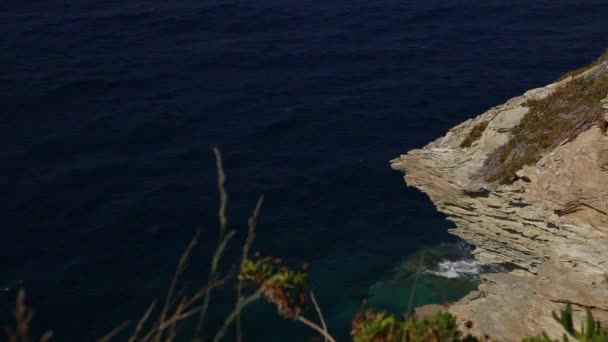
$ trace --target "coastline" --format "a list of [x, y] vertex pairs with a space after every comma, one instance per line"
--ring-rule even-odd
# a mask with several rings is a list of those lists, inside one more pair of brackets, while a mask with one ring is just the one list
[[545, 331], [552, 337], [560, 337], [564, 331], [551, 317], [551, 312], [562, 308], [565, 303], [572, 303], [576, 320], [589, 308], [600, 321], [608, 321], [608, 304], [598, 303], [598, 298], [608, 298], [608, 215], [608, 184], [602, 181], [608, 174], [608, 137], [605, 130], [605, 122], [591, 125], [571, 139], [564, 141], [543, 155], [537, 163], [519, 169], [511, 184], [502, 184], [487, 181], [478, 175], [495, 151], [510, 141], [516, 128], [530, 111], [529, 103], [546, 99], [557, 90], [582, 77], [595, 77], [608, 75], [608, 61], [602, 61], [581, 72], [540, 88], [533, 89], [449, 130], [446, 135], [419, 149], [413, 150], [391, 161], [392, 168], [405, 174], [405, 183], [425, 193], [441, 213], [445, 214], [456, 226], [450, 231], [475, 247], [473, 254], [481, 265], [506, 265], [511, 271], [483, 274], [479, 288], [448, 308], [463, 322], [474, 321], [473, 332], [505, 340], [515, 340]]

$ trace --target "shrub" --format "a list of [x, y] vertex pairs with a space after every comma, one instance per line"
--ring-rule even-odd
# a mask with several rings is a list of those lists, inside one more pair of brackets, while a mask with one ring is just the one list
[[545, 98], [527, 101], [525, 105], [529, 107], [529, 111], [513, 130], [511, 139], [504, 145], [495, 150], [489, 157], [481, 171], [481, 175], [488, 181], [492, 182], [497, 181], [502, 184], [507, 184], [515, 180], [515, 172], [519, 170], [525, 165], [533, 165], [541, 159], [543, 155], [565, 141], [574, 139], [577, 135], [588, 129], [591, 125], [601, 123], [603, 111], [600, 101], [608, 95], [608, 73], [604, 72], [577, 78], [561, 86]]
[[397, 319], [395, 316], [389, 315], [383, 312], [377, 313], [371, 310], [367, 310], [358, 313], [353, 321], [351, 333], [354, 342], [394, 342], [409, 341], [413, 342], [434, 341], [461, 341], [476, 342], [478, 339], [468, 334], [465, 336], [458, 328], [455, 317], [446, 312], [440, 312], [430, 319], [419, 319], [415, 317], [406, 318], [402, 320]]
[[[580, 330], [576, 330], [574, 327], [572, 312], [572, 308], [570, 304], [567, 304], [566, 308], [560, 311], [560, 315], [553, 313], [553, 316], [556, 321], [560, 323], [567, 333], [573, 337], [575, 341], [586, 342], [608, 342], [608, 329], [601, 326], [600, 322], [595, 320], [590, 310], [586, 309], [586, 318], [584, 324], [581, 324]], [[550, 339], [546, 334], [543, 334], [535, 337], [525, 338], [523, 342], [557, 342], [559, 341]], [[568, 336], [564, 334], [562, 340], [565, 342], [569, 341]]]
[[465, 139], [461, 142], [460, 147], [462, 148], [469, 147], [473, 144], [472, 143], [480, 139], [483, 133], [487, 127], [488, 126], [488, 122], [480, 122], [473, 127]]

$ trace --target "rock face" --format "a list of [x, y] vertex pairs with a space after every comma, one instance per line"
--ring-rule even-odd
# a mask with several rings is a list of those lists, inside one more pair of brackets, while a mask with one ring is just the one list
[[[486, 182], [477, 175], [490, 153], [511, 139], [511, 131], [527, 113], [526, 100], [546, 97], [559, 86], [571, 81], [570, 77], [562, 81], [529, 91], [453, 128], [445, 135], [421, 149], [413, 150], [391, 161], [392, 169], [404, 172], [406, 183], [426, 193], [439, 211], [456, 224], [451, 232], [475, 246], [474, 255], [479, 262], [509, 264], [514, 271], [506, 273], [484, 275], [479, 290], [467, 296], [450, 308], [460, 319], [475, 321], [474, 332], [488, 335], [499, 340], [519, 340], [523, 337], [546, 331], [550, 336], [559, 337], [563, 331], [550, 315], [552, 311], [563, 307], [565, 303], [572, 303], [574, 311], [580, 314], [588, 307], [599, 320], [608, 321], [608, 139], [604, 124], [595, 125], [572, 140], [565, 141], [532, 166], [526, 166], [517, 173], [517, 179], [513, 184], [501, 185]], [[487, 121], [487, 127], [479, 139], [466, 149], [459, 146], [475, 125]], [[581, 75], [597, 72], [608, 72], [608, 62], [604, 62]], [[603, 102], [608, 122], [608, 96]]]

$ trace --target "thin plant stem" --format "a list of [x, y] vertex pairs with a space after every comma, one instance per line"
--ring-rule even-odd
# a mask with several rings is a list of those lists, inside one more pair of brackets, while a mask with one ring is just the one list
[[137, 324], [135, 329], [133, 333], [129, 339], [129, 342], [135, 342], [137, 339], [139, 334], [143, 328], [144, 325], [151, 315], [151, 314], [157, 303], [157, 300], [154, 300], [145, 312]]
[[[212, 266], [210, 273], [210, 282], [214, 282], [216, 276], [217, 270], [217, 266], [225, 248], [230, 239], [234, 236], [235, 232], [234, 231], [230, 231], [219, 244], [213, 257]], [[213, 287], [207, 287], [205, 293], [203, 300], [203, 303], [199, 320], [196, 331], [196, 340], [199, 340], [204, 327], [204, 324], [209, 305]]]
[[242, 300], [240, 302], [236, 307], [226, 318], [222, 327], [214, 337], [213, 342], [219, 342], [225, 335], [227, 331], [231, 324], [245, 307], [260, 299], [262, 292], [262, 286], [256, 292]]
[[184, 320], [196, 314], [200, 314], [201, 306], [195, 306], [198, 300], [201, 299], [206, 292], [208, 287], [215, 288], [222, 286], [228, 278], [225, 277], [209, 284], [205, 287], [196, 292], [191, 298], [183, 297], [181, 298], [174, 313], [170, 314], [162, 321], [157, 321], [149, 332], [140, 338], [139, 335], [145, 323], [149, 318], [155, 303], [150, 306], [139, 322], [134, 333], [129, 340], [129, 342], [133, 342], [138, 341], [142, 342], [149, 341], [154, 338], [163, 334], [165, 330], [170, 329], [169, 334], [163, 341], [164, 342], [173, 338], [173, 337], [177, 322]]
[[[249, 252], [255, 238], [255, 231], [259, 215], [262, 205], [264, 201], [264, 195], [260, 195], [254, 210], [248, 221], [248, 228], [247, 237], [245, 242], [243, 246], [242, 258], [240, 267], [240, 271], [242, 271], [244, 267], [245, 263], [248, 258]], [[242, 338], [241, 319], [240, 312], [237, 312], [236, 321], [236, 341], [241, 342]], [[237, 306], [241, 303], [242, 299], [242, 293], [244, 285], [243, 279], [239, 279], [237, 289]]]
[[421, 254], [419, 264], [414, 275], [414, 278], [411, 291], [410, 292], [409, 300], [408, 305], [407, 311], [408, 316], [412, 307], [415, 294], [416, 290], [417, 282], [419, 274], [419, 272], [422, 267], [423, 262], [424, 254]]
[[[226, 209], [227, 211], [228, 196], [225, 187], [226, 178], [223, 167], [223, 162], [221, 153], [218, 148], [214, 148], [213, 151], [216, 159], [217, 177], [219, 197], [219, 207], [218, 211], [219, 221], [219, 242], [214, 254], [209, 275], [209, 282], [213, 282], [216, 278], [217, 268], [226, 246], [235, 233], [234, 231], [226, 232], [227, 222]], [[195, 340], [201, 340], [201, 335], [204, 329], [204, 325], [209, 305], [212, 292], [212, 288], [208, 287], [203, 299], [203, 303], [198, 322], [195, 334]]]
[[220, 240], [225, 233], [227, 225], [227, 217], [226, 213], [228, 201], [228, 195], [225, 188], [226, 177], [224, 172], [223, 163], [223, 159], [220, 150], [217, 148], [212, 148], [216, 159], [216, 165], [218, 181], [218, 190], [220, 197], [220, 202], [218, 215], [219, 219], [220, 229]]
[[[318, 304], [315, 296], [313, 291], [311, 289], [310, 294], [311, 300], [317, 312], [318, 316], [323, 328], [323, 330], [327, 332], [328, 331], [327, 326], [324, 319], [322, 312]], [[325, 342], [329, 341], [328, 340], [326, 336], [325, 338]]]
[[[188, 246], [180, 258], [178, 265], [170, 286], [165, 303], [160, 316], [159, 324], [165, 321], [169, 308], [171, 304], [173, 295], [179, 279], [185, 268], [190, 255], [192, 250], [197, 244], [200, 233], [198, 231], [194, 236], [190, 242]], [[160, 330], [156, 337], [156, 341], [160, 342], [162, 337], [162, 333]]]
[[[30, 329], [33, 316], [32, 311], [28, 308], [25, 300], [26, 296], [26, 293], [24, 289], [20, 289], [17, 294], [15, 306], [15, 328], [6, 328], [5, 331], [9, 342], [15, 342], [19, 341], [24, 342], [29, 342], [34, 340], [28, 334]], [[41, 342], [49, 341], [53, 336], [53, 332], [49, 330], [45, 331], [40, 339]]]
[[336, 342], [335, 340], [327, 331], [320, 327], [318, 325], [302, 316], [298, 316], [294, 319], [300, 322], [318, 332], [328, 341], [331, 342]]

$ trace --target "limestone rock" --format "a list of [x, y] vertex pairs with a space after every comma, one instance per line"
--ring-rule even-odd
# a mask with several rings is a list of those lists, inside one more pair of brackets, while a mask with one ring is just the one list
[[[475, 246], [474, 255], [480, 263], [508, 263], [519, 270], [508, 273], [486, 275], [478, 290], [452, 306], [450, 310], [464, 321], [473, 320], [476, 331], [501, 340], [520, 340], [524, 336], [545, 331], [553, 337], [560, 337], [563, 331], [551, 316], [551, 312], [560, 308], [566, 303], [572, 303], [577, 314], [590, 307], [598, 319], [608, 321], [608, 137], [600, 127], [594, 126], [570, 141], [566, 141], [542, 158], [536, 165], [528, 166], [517, 172], [517, 180], [511, 185], [487, 184], [475, 177], [490, 153], [508, 141], [512, 130], [526, 114], [525, 100], [545, 97], [560, 85], [574, 79], [570, 77], [555, 84], [531, 90], [453, 128], [445, 135], [421, 149], [411, 151], [391, 161], [391, 168], [404, 172], [407, 185], [415, 187], [427, 194], [439, 211], [447, 216], [456, 226], [451, 232]], [[467, 148], [460, 148], [461, 143], [480, 121], [488, 124], [480, 139]], [[590, 73], [596, 68], [608, 69], [608, 61], [586, 72]], [[608, 95], [602, 102], [608, 113]]]
[[510, 131], [517, 125], [524, 115], [528, 112], [528, 107], [517, 106], [510, 109], [504, 110], [499, 114], [489, 123], [488, 128], [489, 128], [501, 133]]

